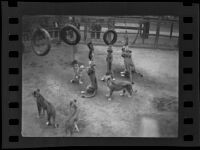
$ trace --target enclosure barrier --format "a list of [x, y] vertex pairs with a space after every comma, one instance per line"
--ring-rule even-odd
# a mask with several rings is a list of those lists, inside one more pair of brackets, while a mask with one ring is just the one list
[[[170, 42], [172, 38], [176, 38], [177, 40], [177, 45], [175, 49], [178, 47], [178, 41], [179, 36], [178, 33], [174, 32], [173, 34], [173, 30], [174, 22], [167, 22], [171, 24], [169, 32], [164, 32], [160, 31], [161, 26], [162, 27], [162, 23], [158, 21], [157, 23], [156, 30], [154, 31], [150, 30], [150, 22], [146, 22], [138, 25], [137, 27], [129, 26], [123, 26], [117, 25], [113, 27], [116, 31], [118, 35], [123, 37], [124, 35], [133, 36], [132, 38], [129, 38], [131, 42], [128, 44], [133, 45], [137, 42], [138, 36], [142, 41], [143, 42], [139, 44], [146, 44], [145, 41], [146, 40], [150, 37], [154, 37], [154, 43], [152, 40], [151, 43], [153, 46], [153, 48], [158, 48], [158, 42], [159, 38], [164, 38], [168, 40]], [[89, 28], [91, 24], [85, 24], [81, 26], [80, 27], [80, 32], [82, 36], [81, 37], [81, 42], [85, 42], [88, 37], [92, 39], [95, 39], [95, 34], [99, 34], [100, 38], [96, 38], [96, 42], [97, 41], [101, 42], [101, 44], [103, 44], [102, 41], [103, 35], [109, 27], [105, 27], [108, 25], [106, 24], [101, 24], [102, 26], [102, 28], [100, 32], [98, 31], [91, 30], [91, 28], [88, 29], [88, 26]], [[47, 27], [45, 28], [49, 33], [51, 35], [51, 39], [54, 41], [60, 41], [59, 36], [60, 38], [60, 31], [62, 26], [64, 26], [64, 25], [60, 25], [60, 28], [54, 28], [56, 27], [51, 28]], [[23, 32], [22, 36], [22, 40], [26, 42], [27, 41], [29, 41], [31, 37], [31, 33], [29, 32]], [[122, 43], [123, 39], [121, 41], [119, 39], [119, 43], [120, 41]], [[152, 48], [152, 46], [149, 47]]]

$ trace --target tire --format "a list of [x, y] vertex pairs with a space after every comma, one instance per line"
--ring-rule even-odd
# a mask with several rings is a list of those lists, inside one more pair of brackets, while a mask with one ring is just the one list
[[[104, 33], [103, 38], [103, 39], [106, 45], [113, 45], [117, 40], [117, 34], [115, 30], [108, 30]], [[113, 34], [114, 36], [112, 40], [110, 41], [112, 42], [108, 42], [106, 39], [109, 33]]]
[[[48, 54], [51, 48], [51, 39], [50, 35], [47, 30], [46, 30], [43, 28], [37, 28], [33, 33], [32, 35], [31, 44], [33, 48], [34, 53], [39, 56], [44, 56]], [[36, 38], [40, 36], [43, 36], [43, 39], [47, 40], [45, 42], [45, 47], [42, 48], [42, 46], [39, 46], [36, 44], [37, 40]], [[39, 52], [40, 49], [42, 49], [42, 52]]]
[[[76, 26], [70, 24], [66, 24], [68, 25], [64, 25], [66, 26], [62, 28], [60, 32], [60, 39], [64, 41], [66, 43], [70, 45], [75, 45], [79, 43], [81, 39], [81, 35], [79, 31]], [[65, 38], [66, 36], [66, 31], [73, 31], [76, 35], [76, 39], [73, 41], [71, 41]]]

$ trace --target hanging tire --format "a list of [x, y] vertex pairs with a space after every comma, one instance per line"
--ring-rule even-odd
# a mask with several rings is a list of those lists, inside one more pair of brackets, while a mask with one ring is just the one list
[[51, 48], [51, 39], [50, 35], [47, 30], [46, 30], [43, 28], [38, 28], [34, 30], [32, 35], [31, 44], [33, 48], [34, 53], [39, 56], [44, 56], [48, 54]]
[[[60, 32], [60, 39], [64, 41], [66, 43], [70, 45], [75, 45], [79, 43], [81, 39], [81, 35], [79, 31], [76, 26], [70, 24], [66, 24], [68, 25], [64, 25], [66, 26], [62, 28]], [[72, 40], [72, 36], [73, 38], [75, 33], [75, 39]], [[71, 39], [68, 39], [69, 36], [71, 36]]]
[[[117, 40], [117, 32], [114, 30], [108, 30], [104, 33], [103, 38], [103, 39], [106, 45], [113, 45]], [[113, 34], [113, 39], [109, 42], [107, 39], [107, 38], [109, 34]]]

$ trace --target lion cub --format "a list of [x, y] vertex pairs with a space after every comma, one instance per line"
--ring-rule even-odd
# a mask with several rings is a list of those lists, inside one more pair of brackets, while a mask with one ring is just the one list
[[46, 110], [47, 116], [47, 120], [46, 124], [48, 125], [52, 125], [57, 128], [59, 126], [56, 122], [55, 124], [56, 112], [55, 107], [43, 97], [40, 93], [40, 89], [38, 89], [32, 93], [33, 97], [35, 98], [38, 110], [39, 117], [40, 117], [42, 112], [44, 115]]
[[83, 84], [83, 82], [81, 78], [82, 78], [82, 74], [85, 68], [84, 65], [80, 65], [79, 67], [79, 65], [76, 61], [74, 65], [73, 64], [74, 75], [73, 80], [72, 78], [71, 83], [79, 82], [77, 83], [82, 84]]
[[74, 131], [75, 128], [78, 133], [79, 131], [79, 129], [77, 124], [78, 120], [78, 113], [79, 115], [78, 111], [77, 100], [75, 99], [71, 101], [70, 100], [69, 107], [70, 111], [69, 116], [65, 123], [66, 131], [65, 129], [67, 135], [69, 132], [70, 136], [73, 135]]
[[128, 94], [129, 92], [129, 97], [131, 97], [133, 93], [133, 92], [137, 92], [138, 91], [133, 91], [132, 84], [129, 82], [123, 81], [119, 82], [115, 80], [114, 81], [110, 75], [106, 76], [105, 78], [107, 85], [107, 86], [109, 90], [109, 94], [107, 95], [105, 96], [107, 96], [109, 101], [111, 100], [111, 97], [114, 91], [122, 91], [122, 94], [119, 95], [124, 96], [127, 90]]
[[98, 86], [97, 80], [95, 72], [95, 66], [96, 66], [94, 62], [93, 61], [89, 61], [89, 67], [87, 67], [87, 73], [90, 79], [90, 81], [91, 83], [87, 86], [85, 91], [81, 91], [82, 97], [85, 98], [91, 98], [95, 96], [96, 96], [97, 92]]

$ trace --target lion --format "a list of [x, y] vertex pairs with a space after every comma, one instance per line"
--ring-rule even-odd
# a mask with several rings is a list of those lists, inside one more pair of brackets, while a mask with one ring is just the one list
[[42, 112], [44, 115], [46, 110], [47, 116], [47, 120], [46, 125], [52, 125], [57, 128], [59, 126], [56, 122], [55, 124], [56, 112], [55, 107], [40, 94], [40, 89], [38, 89], [34, 91], [33, 92], [32, 94], [36, 101], [37, 106], [38, 110], [38, 115], [40, 118]]
[[129, 97], [132, 97], [132, 95], [134, 92], [136, 93], [137, 91], [133, 91], [132, 85], [131, 83], [126, 81], [122, 81], [120, 82], [112, 79], [111, 75], [106, 76], [105, 78], [107, 85], [107, 86], [109, 90], [109, 94], [106, 95], [106, 97], [108, 97], [109, 102], [111, 99], [111, 97], [114, 91], [122, 91], [122, 94], [121, 92], [120, 96], [124, 96], [127, 90], [128, 94], [129, 92]]
[[94, 67], [95, 65], [93, 61], [89, 61], [89, 67], [87, 68], [87, 72], [90, 79], [91, 83], [87, 86], [85, 91], [81, 91], [81, 94], [83, 94], [82, 97], [85, 98], [89, 98], [94, 97], [97, 93], [98, 86], [97, 81], [97, 79], [95, 73], [95, 67]]

